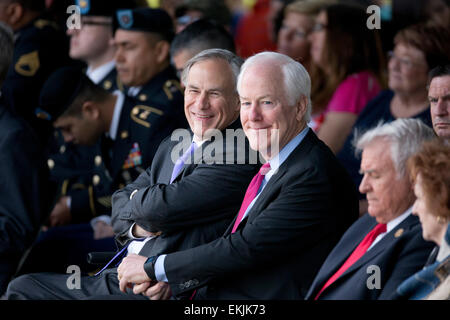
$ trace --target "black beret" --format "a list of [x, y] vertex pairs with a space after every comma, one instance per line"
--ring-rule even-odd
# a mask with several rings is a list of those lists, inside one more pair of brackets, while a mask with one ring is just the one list
[[174, 36], [174, 28], [172, 20], [168, 13], [162, 9], [142, 8], [138, 8], [133, 10], [121, 10], [117, 11], [113, 21], [113, 30], [121, 29], [133, 31], [147, 32], [156, 33], [162, 35], [167, 41], [171, 42]]
[[35, 113], [38, 118], [50, 121], [54, 121], [66, 111], [78, 95], [84, 83], [90, 81], [80, 68], [72, 67], [63, 67], [51, 74], [42, 87], [39, 100], [39, 106], [35, 111]]
[[132, 9], [136, 8], [136, 4], [132, 1], [122, 0], [75, 0], [75, 5], [79, 6], [80, 10], [80, 14], [84, 16], [100, 16], [113, 17], [116, 11], [122, 9]]

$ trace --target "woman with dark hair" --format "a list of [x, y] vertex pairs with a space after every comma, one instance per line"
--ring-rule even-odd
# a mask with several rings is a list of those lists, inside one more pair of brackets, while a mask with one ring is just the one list
[[400, 298], [406, 298], [414, 300], [432, 298], [431, 292], [438, 287], [446, 286], [443, 299], [450, 299], [450, 291], [448, 279], [450, 272], [450, 161], [450, 147], [440, 140], [436, 139], [423, 145], [420, 151], [409, 159], [408, 164], [410, 175], [414, 183], [414, 191], [416, 198], [413, 208], [413, 214], [418, 215], [422, 225], [423, 239], [435, 242], [439, 248], [438, 254], [435, 262], [407, 279], [398, 287], [397, 292]]
[[[430, 107], [427, 88], [429, 71], [439, 65], [447, 65], [450, 58], [450, 30], [436, 25], [426, 24], [417, 24], [409, 27], [398, 32], [394, 39], [394, 50], [389, 53], [388, 74], [388, 84], [389, 90], [384, 90], [367, 105], [359, 116], [337, 157], [351, 175], [356, 186], [360, 184], [362, 176], [359, 172], [360, 166], [360, 158], [355, 156], [353, 144], [355, 132], [363, 132], [375, 126], [381, 121], [390, 122], [400, 118], [418, 118], [431, 127]], [[366, 213], [367, 202], [363, 199], [360, 203], [360, 214]], [[366, 198], [361, 194], [361, 199]]]
[[382, 54], [381, 45], [377, 31], [367, 28], [367, 14], [361, 6], [339, 3], [327, 6], [320, 12], [316, 19], [316, 23], [311, 34], [311, 55], [313, 60], [324, 74], [326, 79], [320, 91], [321, 98], [313, 97], [314, 99], [327, 101], [323, 112], [315, 118], [312, 126], [319, 136], [335, 153], [340, 150], [358, 115], [369, 101], [377, 95], [381, 89], [383, 82], [383, 71], [384, 59]]

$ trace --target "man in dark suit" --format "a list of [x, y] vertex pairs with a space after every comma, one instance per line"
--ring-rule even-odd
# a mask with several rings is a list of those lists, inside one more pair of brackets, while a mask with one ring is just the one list
[[[0, 188], [0, 296], [3, 294], [11, 277], [13, 276], [21, 257], [32, 242], [49, 209], [51, 192], [47, 184], [48, 178], [48, 172], [42, 152], [39, 147], [37, 137], [25, 121], [12, 112], [7, 102], [0, 91], [0, 175], [3, 179]], [[0, 22], [0, 89], [13, 55], [13, 33]]]
[[[132, 286], [135, 293], [143, 293], [153, 299], [176, 297], [191, 297], [198, 299], [303, 299], [312, 280], [325, 258], [347, 228], [358, 216], [357, 198], [349, 178], [332, 153], [307, 126], [310, 115], [310, 78], [306, 71], [299, 63], [284, 55], [276, 53], [261, 53], [247, 60], [242, 67], [237, 86], [241, 102], [241, 120], [252, 149], [257, 150], [267, 162], [248, 188], [238, 215], [223, 236], [207, 244], [190, 249], [159, 256], [145, 257], [138, 255], [128, 255], [118, 267], [118, 275], [121, 291]], [[151, 286], [150, 280], [159, 280], [158, 284]]]
[[[131, 252], [152, 255], [176, 251], [195, 246], [215, 239], [223, 233], [239, 207], [249, 182], [260, 166], [251, 160], [257, 160], [256, 154], [252, 153], [240, 127], [239, 114], [239, 100], [236, 90], [236, 80], [242, 60], [230, 52], [223, 50], [207, 50], [191, 60], [192, 70], [186, 70], [185, 81], [189, 88], [185, 98], [186, 116], [189, 120], [191, 131], [175, 131], [173, 135], [162, 142], [155, 156], [151, 167], [141, 174], [137, 180], [113, 195], [113, 226], [117, 233], [117, 240]], [[101, 295], [120, 294], [116, 268], [112, 268], [108, 268], [96, 277], [82, 277], [83, 290], [69, 290], [66, 286], [67, 276], [54, 274], [25, 275], [13, 281], [8, 295], [9, 299], [55, 299], [86, 298]], [[193, 140], [197, 146], [193, 154], [194, 162], [185, 161], [184, 165], [178, 166], [177, 161], [179, 154], [189, 150]], [[228, 138], [224, 138], [230, 130], [236, 133], [241, 144], [227, 144]], [[48, 290], [30, 287], [39, 282], [45, 283]], [[130, 289], [128, 297], [146, 299], [143, 295], [133, 295]]]
[[434, 138], [433, 131], [419, 120], [413, 119], [399, 119], [393, 122], [378, 126], [368, 131], [357, 140], [356, 148], [362, 152], [361, 171], [364, 176], [359, 188], [360, 192], [366, 194], [369, 206], [368, 212], [351, 226], [327, 258], [316, 277], [307, 295], [307, 299], [335, 299], [354, 300], [391, 299], [399, 284], [422, 267], [433, 247], [433, 243], [423, 241], [420, 221], [416, 216], [410, 215], [415, 197], [405, 169], [408, 157], [418, 151], [423, 141]]

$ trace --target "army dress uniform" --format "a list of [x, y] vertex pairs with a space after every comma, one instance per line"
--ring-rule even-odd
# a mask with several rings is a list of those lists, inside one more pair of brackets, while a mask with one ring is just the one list
[[51, 133], [48, 127], [37, 119], [34, 114], [34, 110], [38, 106], [39, 94], [43, 84], [52, 72], [61, 67], [75, 63], [69, 58], [68, 51], [68, 40], [63, 31], [55, 22], [49, 19], [43, 14], [15, 33], [15, 48], [13, 56], [13, 60], [2, 88], [3, 95], [7, 102], [16, 113], [27, 121], [37, 133], [40, 140], [44, 146]]
[[[111, 210], [111, 196], [113, 192], [123, 187], [137, 178], [139, 174], [149, 167], [160, 142], [174, 130], [179, 128], [180, 119], [176, 119], [178, 115], [168, 112], [166, 107], [153, 103], [143, 104], [130, 97], [125, 96], [115, 139], [113, 140], [106, 136], [102, 136], [100, 144], [96, 148], [93, 157], [93, 168], [90, 175], [86, 175], [86, 171], [81, 171], [79, 176], [74, 176], [70, 179], [65, 180], [62, 187], [62, 194], [71, 197], [71, 211], [74, 222], [83, 222], [100, 215], [109, 215]], [[49, 159], [49, 166], [52, 171], [56, 169], [54, 165], [58, 160], [58, 155]]]

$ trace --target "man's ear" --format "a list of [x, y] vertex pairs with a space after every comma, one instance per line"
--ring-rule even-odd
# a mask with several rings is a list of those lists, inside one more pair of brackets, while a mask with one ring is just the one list
[[21, 4], [16, 2], [11, 2], [13, 3], [8, 4], [5, 11], [7, 18], [7, 23], [13, 27], [19, 23], [22, 18], [24, 14], [24, 9]]
[[302, 95], [298, 101], [296, 107], [296, 118], [298, 121], [302, 121], [304, 118], [307, 111], [308, 104], [308, 100], [306, 96]]
[[240, 111], [241, 104], [240, 102], [240, 98], [237, 94], [236, 97], [236, 106], [235, 110], [238, 111]]
[[81, 108], [81, 112], [83, 117], [93, 120], [95, 120], [99, 119], [100, 115], [100, 111], [98, 107], [94, 102], [90, 101], [85, 101], [87, 102], [84, 102]]
[[162, 63], [168, 58], [170, 49], [170, 45], [167, 41], [161, 40], [163, 41], [158, 41], [155, 46], [156, 54], [156, 59], [158, 63]]

